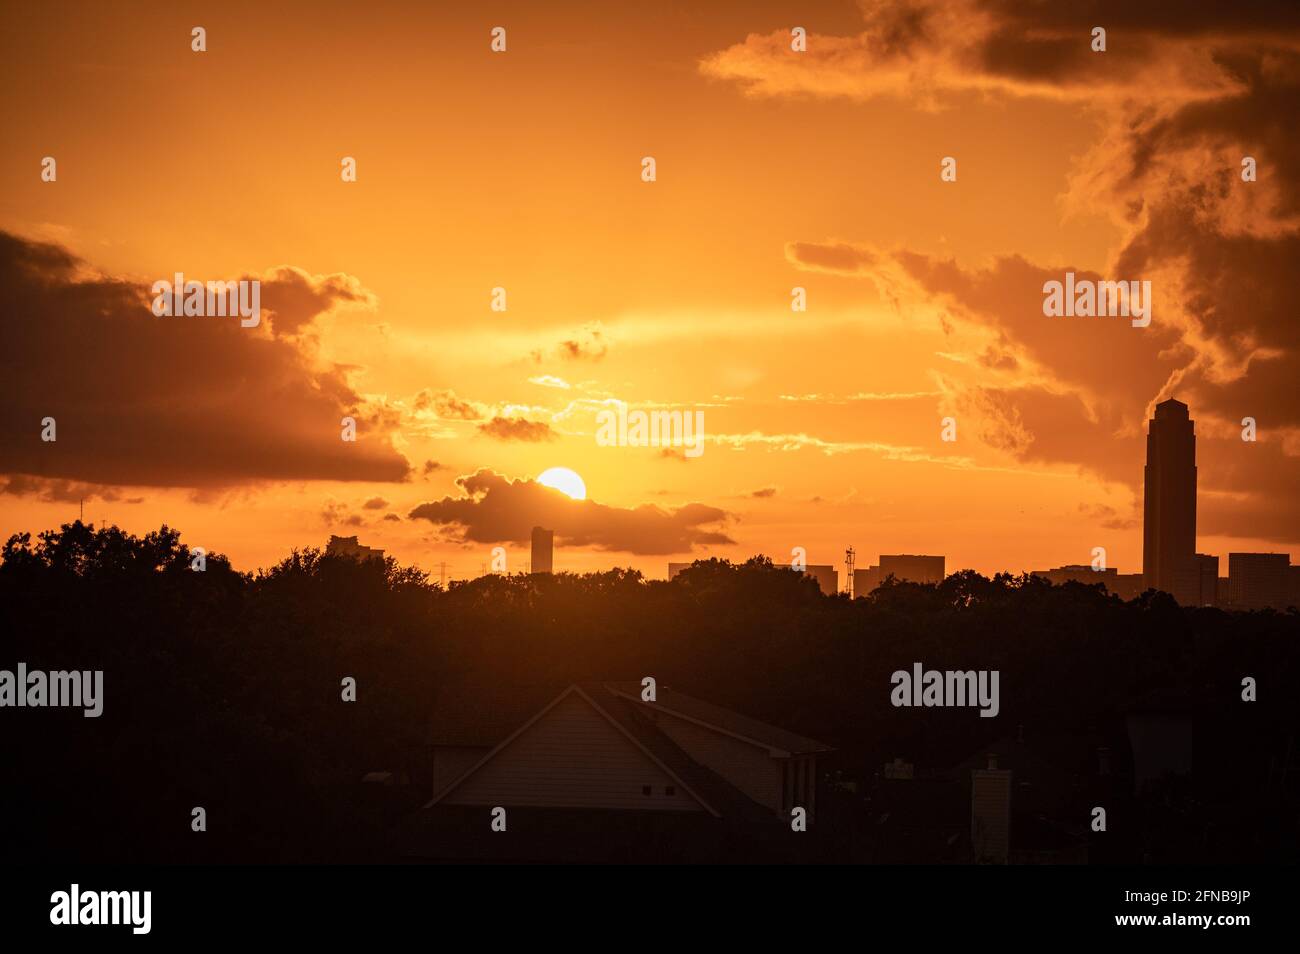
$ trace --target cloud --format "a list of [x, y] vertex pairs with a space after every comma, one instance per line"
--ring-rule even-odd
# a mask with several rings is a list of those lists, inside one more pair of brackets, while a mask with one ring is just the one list
[[321, 518], [326, 525], [333, 526], [361, 527], [365, 525], [363, 517], [358, 514], [351, 513], [347, 505], [333, 500], [327, 500], [321, 512]]
[[501, 441], [512, 441], [535, 442], [553, 440], [558, 437], [547, 423], [519, 418], [510, 418], [495, 416], [489, 421], [478, 426], [478, 432]]
[[1079, 512], [1093, 520], [1105, 529], [1124, 530], [1135, 528], [1141, 524], [1140, 516], [1131, 511], [1126, 514], [1122, 514], [1114, 508], [1105, 504], [1090, 504], [1084, 503], [1079, 505]]
[[[970, 102], [969, 95], [1055, 99], [1097, 127], [1092, 146], [1074, 162], [1061, 197], [1065, 215], [1108, 213], [1120, 233], [1102, 275], [1069, 262], [1042, 263], [1012, 252], [976, 265], [836, 238], [788, 243], [786, 257], [799, 269], [872, 279], [888, 302], [930, 308], [957, 344], [943, 356], [987, 373], [978, 384], [946, 381], [942, 403], [968, 433], [1022, 461], [1066, 463], [1133, 487], [1140, 482], [1143, 432], [1154, 402], [1175, 395], [1189, 404], [1197, 421], [1203, 533], [1291, 541], [1300, 538], [1300, 510], [1285, 487], [1300, 483], [1300, 327], [1293, 318], [1293, 264], [1300, 259], [1300, 180], [1294, 174], [1300, 139], [1293, 117], [1300, 111], [1300, 7], [1288, 2], [1231, 6], [1202, 0], [1179, 6], [1177, 16], [1158, 6], [1107, 1], [1089, 5], [1011, 3], [1007, 0], [877, 0], [863, 3], [864, 30], [851, 37], [809, 36], [807, 54], [789, 55], [787, 33], [751, 37], [702, 61], [704, 73], [737, 83], [751, 95], [920, 99], [923, 108], [949, 108]], [[1155, 301], [1152, 327], [1133, 330], [1121, 319], [1047, 319], [1041, 313], [1042, 283], [1068, 270], [1085, 279], [1151, 280]], [[1246, 415], [1270, 421], [1255, 445], [1231, 433]], [[1089, 32], [1098, 23], [1108, 30], [1107, 52], [1092, 53]], [[1242, 181], [1245, 156], [1258, 162], [1257, 182]], [[1100, 521], [1125, 519], [1098, 513]]]
[[424, 389], [417, 393], [413, 401], [413, 405], [417, 413], [432, 410], [439, 419], [474, 421], [482, 419], [485, 415], [482, 405], [459, 398], [451, 389], [443, 389], [435, 391]]
[[388, 501], [381, 497], [374, 497], [365, 501], [363, 505], [363, 509], [372, 510], [384, 509], [389, 506]]
[[462, 495], [420, 504], [409, 513], [410, 519], [423, 519], [451, 531], [453, 541], [465, 543], [526, 543], [534, 526], [553, 528], [561, 545], [632, 553], [639, 555], [662, 555], [690, 552], [695, 546], [733, 544], [722, 528], [731, 516], [721, 509], [694, 502], [671, 510], [649, 505], [629, 509], [603, 505], [589, 499], [579, 501], [529, 480], [514, 480], [482, 468], [473, 474], [456, 479]]
[[48, 503], [77, 503], [83, 500], [96, 500], [134, 504], [143, 502], [143, 497], [124, 497], [118, 489], [114, 487], [66, 480], [41, 478], [21, 474], [5, 478], [0, 476], [0, 493], [18, 496], [30, 496]]
[[[1270, 39], [1293, 38], [1298, 27], [1295, 5], [1284, 0], [1237, 9], [1205, 1], [1179, 5], [1176, 14], [1159, 12], [1143, 4], [1109, 0], [1086, 5], [1025, 3], [1014, 0], [862, 0], [864, 31], [851, 36], [809, 35], [805, 53], [791, 53], [789, 30], [757, 35], [702, 59], [700, 69], [708, 76], [737, 83], [752, 96], [807, 96], [864, 100], [882, 96], [902, 98], [934, 110], [951, 104], [953, 95], [973, 93], [1102, 103], [1119, 102], [1137, 93], [1149, 101], [1187, 102], [1219, 98], [1241, 90], [1241, 81], [1222, 54], [1256, 45], [1264, 34], [1259, 25], [1268, 22]], [[1091, 30], [1097, 24], [1108, 30], [1107, 51], [1093, 53]]]
[[[0, 472], [113, 485], [219, 487], [260, 481], [298, 479], [397, 481], [407, 478], [410, 466], [392, 444], [393, 423], [352, 389], [347, 369], [321, 364], [303, 344], [221, 318], [154, 318], [147, 284], [98, 274], [66, 249], [0, 232], [0, 299], [5, 302], [0, 335]], [[348, 414], [358, 421], [356, 442], [341, 441], [341, 419]], [[57, 441], [41, 441], [41, 420], [55, 418]]]
[[549, 374], [530, 377], [528, 382], [540, 386], [564, 390], [570, 389], [571, 385], [561, 378]]
[[876, 255], [868, 248], [841, 242], [791, 242], [786, 245], [786, 259], [803, 270], [850, 276], [868, 276], [877, 260]]
[[290, 336], [299, 334], [314, 322], [318, 317], [339, 305], [349, 303], [373, 307], [378, 301], [355, 277], [342, 273], [327, 275], [312, 275], [300, 268], [284, 265], [266, 272], [260, 277], [261, 285], [260, 296], [261, 306], [270, 313], [271, 326], [276, 336]]
[[750, 495], [751, 497], [760, 499], [767, 498], [771, 498], [775, 496], [777, 492], [776, 487], [768, 487], [753, 491]]
[[844, 396], [829, 394], [812, 393], [797, 395], [782, 394], [778, 396], [778, 401], [797, 403], [813, 403], [829, 405], [844, 405], [855, 403], [898, 401], [911, 401], [942, 396], [943, 391], [933, 390], [931, 391], [903, 392], [859, 392]]
[[[576, 335], [562, 340], [550, 350], [549, 355], [560, 360], [587, 360], [598, 361], [606, 355], [609, 349], [608, 342], [599, 326], [594, 324], [586, 326]], [[541, 363], [548, 356], [547, 352], [539, 349], [530, 352], [534, 362]]]

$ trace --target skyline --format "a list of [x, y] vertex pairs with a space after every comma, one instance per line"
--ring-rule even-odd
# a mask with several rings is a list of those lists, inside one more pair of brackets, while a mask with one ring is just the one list
[[[1300, 334], [1292, 291], [1300, 247], [1300, 5], [980, 0], [734, 0], [646, 5], [221, 0], [49, 0], [0, 12], [0, 543], [0, 753], [15, 783], [0, 787], [8, 854], [39, 869], [7, 898], [16, 932], [236, 936], [273, 921], [289, 933], [394, 937], [417, 900], [413, 865], [855, 866], [905, 938], [934, 922], [966, 943], [992, 921], [1023, 937], [1153, 927], [1233, 929], [1279, 923], [1273, 873], [1300, 857]], [[262, 890], [288, 873], [328, 868], [333, 889]], [[809, 910], [857, 914], [860, 902], [813, 891]], [[1231, 867], [1229, 884], [1185, 877]]]
[[[1289, 27], [1265, 39], [1225, 12], [1174, 26], [1107, 9], [1110, 51], [1067, 54], [1065, 38], [1091, 30], [1083, 14], [1055, 10], [1029, 39], [1017, 12], [964, 3], [916, 14], [930, 27], [890, 51], [870, 39], [907, 15], [907, 4], [829, 3], [798, 11], [810, 43], [803, 59], [785, 58], [792, 13], [778, 4], [587, 15], [508, 4], [493, 15], [509, 25], [509, 50], [492, 53], [487, 20], [463, 11], [381, 10], [355, 24], [341, 12], [287, 5], [250, 20], [239, 7], [204, 13], [207, 51], [190, 50], [191, 14], [154, 6], [138, 31], [100, 45], [110, 12], [79, 5], [58, 32], [41, 13], [18, 11], [3, 49], [12, 146], [0, 157], [1, 294], [29, 321], [3, 323], [6, 394], [0, 479], [5, 534], [60, 525], [78, 512], [140, 532], [167, 522], [244, 570], [270, 566], [296, 547], [351, 534], [407, 563], [468, 577], [504, 545], [511, 570], [528, 563], [531, 526], [554, 527], [564, 570], [630, 566], [658, 578], [669, 561], [806, 551], [810, 563], [838, 563], [846, 545], [877, 553], [935, 553], [985, 574], [1084, 563], [1097, 545], [1121, 568], [1142, 566], [1141, 446], [1154, 405], [1174, 394], [1197, 409], [1201, 461], [1200, 551], [1300, 553], [1300, 409], [1294, 405], [1296, 346], [1284, 281], [1296, 240], [1294, 188], [1280, 172], [1293, 134], [1268, 106], [1290, 80], [1257, 67], [1300, 43]], [[255, 327], [151, 313], [149, 288], [178, 274], [203, 282], [259, 278], [265, 320]], [[1043, 285], [1072, 279], [1145, 282], [1146, 328], [1121, 318], [1046, 317]], [[598, 414], [619, 409], [703, 413], [703, 451], [600, 444]], [[240, 131], [221, 143], [185, 132], [158, 148], [153, 116], [203, 116], [209, 127]], [[560, 468], [586, 485], [580, 504], [534, 482]], [[38, 109], [17, 92], [38, 64], [54, 62]], [[59, 419], [58, 455], [34, 443], [47, 413]], [[446, 38], [436, 58], [406, 48], [411, 33]], [[355, 411], [358, 443], [340, 446], [339, 420]], [[275, 89], [293, 109], [265, 110], [261, 89]], [[1244, 155], [1259, 161], [1254, 182], [1236, 175]], [[1072, 74], [1044, 66], [1044, 51], [1067, 58]], [[1258, 441], [1240, 440], [1243, 417], [1258, 421]], [[42, 157], [58, 159], [57, 180], [42, 181]], [[655, 182], [641, 179], [645, 156], [657, 159]], [[343, 158], [355, 158], [355, 182], [339, 177]]]

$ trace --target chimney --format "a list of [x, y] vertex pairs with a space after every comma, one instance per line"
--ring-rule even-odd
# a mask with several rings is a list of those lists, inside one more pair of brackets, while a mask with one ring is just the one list
[[976, 863], [1006, 864], [1009, 859], [1010, 802], [1012, 771], [996, 769], [997, 757], [990, 752], [988, 769], [971, 771], [971, 841]]

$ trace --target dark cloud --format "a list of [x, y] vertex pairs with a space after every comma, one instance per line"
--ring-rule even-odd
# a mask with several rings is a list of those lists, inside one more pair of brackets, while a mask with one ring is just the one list
[[314, 276], [295, 266], [281, 266], [258, 276], [247, 276], [261, 279], [261, 307], [271, 313], [269, 319], [275, 336], [290, 336], [299, 334], [321, 315], [344, 303], [373, 306], [376, 300], [355, 277], [342, 273], [323, 276]]
[[554, 440], [557, 436], [547, 423], [519, 418], [508, 418], [497, 416], [478, 426], [478, 432], [501, 441], [512, 441], [535, 442]]
[[753, 491], [750, 495], [751, 497], [761, 499], [774, 497], [778, 490], [774, 487], [768, 487]]
[[[0, 233], [0, 386], [0, 472], [113, 485], [216, 487], [273, 479], [405, 480], [410, 466], [391, 444], [392, 416], [366, 405], [350, 385], [346, 369], [323, 367], [293, 340], [272, 336], [263, 328], [242, 328], [237, 318], [154, 318], [148, 285], [95, 274], [66, 249]], [[341, 419], [348, 414], [357, 420], [357, 442], [341, 441]], [[41, 420], [48, 416], [57, 421], [57, 442], [41, 441]]]
[[21, 474], [8, 477], [0, 477], [0, 493], [37, 498], [45, 502], [70, 503], [95, 500], [133, 504], [143, 502], [143, 497], [124, 497], [118, 488], [67, 480], [40, 478]]
[[721, 528], [730, 517], [726, 511], [694, 502], [673, 510], [647, 505], [630, 509], [607, 506], [591, 500], [573, 500], [559, 492], [528, 480], [513, 480], [485, 469], [456, 479], [462, 495], [422, 504], [410, 511], [410, 519], [423, 519], [451, 531], [448, 538], [456, 542], [489, 543], [524, 543], [530, 540], [533, 526], [543, 526], [556, 530], [557, 544], [647, 555], [687, 553], [697, 546], [734, 543]]
[[[704, 74], [738, 83], [752, 96], [807, 95], [862, 99], [891, 95], [936, 108], [949, 105], [955, 92], [1044, 97], [1093, 103], [1117, 103], [1136, 96], [1149, 101], [1182, 102], [1221, 97], [1241, 88], [1231, 55], [1263, 45], [1293, 46], [1300, 24], [1295, 3], [1285, 0], [1236, 5], [1200, 0], [1171, 9], [1167, 4], [1112, 0], [1084, 4], [1027, 3], [1022, 0], [862, 0], [864, 30], [850, 36], [809, 35], [806, 52], [791, 57], [789, 30], [750, 35], [742, 42], [702, 59]], [[1106, 52], [1093, 52], [1091, 30], [1100, 25], [1108, 31]]]
[[363, 505], [363, 509], [370, 510], [374, 510], [385, 509], [389, 505], [387, 500], [381, 497], [374, 497], [365, 501]]
[[[1135, 487], [1141, 482], [1142, 433], [1154, 402], [1173, 395], [1188, 403], [1198, 424], [1202, 533], [1293, 542], [1300, 538], [1300, 508], [1293, 502], [1300, 477], [1300, 326], [1294, 317], [1294, 270], [1300, 258], [1300, 156], [1300, 7], [1293, 3], [1223, 4], [1202, 0], [1177, 6], [1109, 0], [1083, 5], [1022, 3], [1011, 0], [878, 0], [864, 4], [864, 31], [851, 37], [810, 37], [808, 55], [785, 56], [785, 35], [755, 36], [704, 61], [705, 72], [736, 81], [756, 95], [905, 96], [935, 109], [956, 106], [958, 92], [1067, 101], [1099, 130], [1066, 181], [1062, 207], [1068, 212], [1108, 213], [1122, 234], [1102, 277], [1067, 263], [1044, 265], [1010, 254], [976, 268], [903, 250], [887, 251], [840, 240], [790, 242], [786, 256], [800, 269], [872, 277], [886, 301], [926, 301], [942, 310], [946, 333], [957, 323], [982, 328], [996, 343], [966, 356], [994, 379], [978, 386], [953, 384], [943, 401], [969, 432], [1025, 461], [1067, 463]], [[1155, 299], [1152, 327], [1138, 330], [1111, 319], [1048, 319], [1041, 314], [1042, 282], [1069, 269], [1084, 278], [1151, 280]], [[1259, 443], [1242, 442], [1234, 433], [1244, 416], [1261, 421]], [[1093, 54], [1088, 39], [1097, 24], [1107, 28], [1107, 52]], [[1248, 155], [1258, 162], [1257, 182], [1242, 181], [1241, 162]], [[1123, 515], [1097, 513], [1099, 521], [1124, 522]]]
[[819, 243], [807, 242], [790, 242], [786, 248], [786, 256], [794, 264], [805, 270], [822, 271], [849, 276], [869, 274], [876, 261], [876, 255], [864, 247], [838, 242]]

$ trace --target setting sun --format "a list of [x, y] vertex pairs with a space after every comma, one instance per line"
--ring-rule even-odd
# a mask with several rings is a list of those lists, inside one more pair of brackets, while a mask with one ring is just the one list
[[586, 487], [581, 477], [574, 471], [568, 468], [560, 467], [552, 467], [540, 474], [537, 478], [538, 483], [557, 490], [576, 500], [582, 500], [586, 498]]

